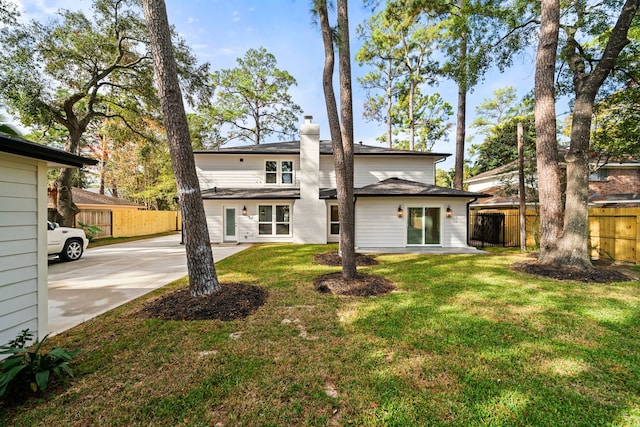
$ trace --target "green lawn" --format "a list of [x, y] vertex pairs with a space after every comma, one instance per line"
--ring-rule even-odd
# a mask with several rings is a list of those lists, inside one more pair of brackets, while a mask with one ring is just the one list
[[136, 315], [144, 301], [187, 284], [184, 279], [51, 339], [53, 345], [82, 349], [75, 362], [76, 380], [71, 387], [0, 415], [0, 425], [157, 426], [205, 426], [222, 425], [277, 426], [302, 425], [406, 426], [423, 425], [477, 426], [640, 426], [640, 282], [599, 285], [545, 280], [512, 271], [509, 265], [523, 258], [514, 252], [483, 255], [380, 255], [380, 265], [360, 270], [392, 279], [398, 286], [397, 292], [379, 297], [338, 297], [314, 292], [312, 281], [318, 275], [337, 269], [312, 263], [313, 253], [328, 251], [328, 246], [259, 245], [216, 264], [222, 282], [243, 282], [265, 287], [269, 292], [268, 303], [250, 318], [231, 322], [210, 321], [182, 322], [139, 319]]

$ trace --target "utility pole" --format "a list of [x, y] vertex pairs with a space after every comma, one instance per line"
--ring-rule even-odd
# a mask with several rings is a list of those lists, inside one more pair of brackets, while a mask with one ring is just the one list
[[518, 121], [517, 126], [517, 142], [518, 158], [519, 180], [519, 202], [520, 224], [520, 246], [522, 252], [526, 252], [526, 196], [524, 170], [524, 138], [523, 123]]

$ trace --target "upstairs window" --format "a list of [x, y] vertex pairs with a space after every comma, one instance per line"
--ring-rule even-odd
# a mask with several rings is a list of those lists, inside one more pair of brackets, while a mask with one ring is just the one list
[[281, 183], [286, 184], [292, 184], [293, 182], [293, 162], [291, 161], [282, 161], [281, 164]]
[[265, 172], [266, 170], [266, 177], [265, 182], [268, 183], [273, 183], [273, 184], [277, 183], [278, 168], [277, 167], [277, 161], [272, 161], [268, 160], [270, 161], [266, 161]]
[[285, 161], [267, 160], [265, 163], [265, 183], [270, 184], [294, 184], [294, 178], [293, 161]]

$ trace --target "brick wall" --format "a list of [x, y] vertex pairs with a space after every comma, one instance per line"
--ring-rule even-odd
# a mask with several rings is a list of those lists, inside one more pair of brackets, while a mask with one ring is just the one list
[[607, 180], [603, 181], [589, 181], [589, 189], [591, 194], [598, 193], [603, 195], [614, 194], [621, 194], [636, 193], [640, 192], [640, 168], [630, 169], [614, 169], [608, 169], [609, 173]]

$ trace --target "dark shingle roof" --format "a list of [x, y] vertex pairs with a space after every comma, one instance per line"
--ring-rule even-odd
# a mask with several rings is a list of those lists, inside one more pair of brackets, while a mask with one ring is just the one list
[[300, 199], [300, 190], [297, 188], [219, 188], [215, 187], [213, 188], [202, 191], [202, 198], [205, 199]]
[[93, 165], [97, 164], [97, 160], [91, 159], [68, 153], [64, 151], [31, 142], [19, 137], [0, 132], [0, 152], [4, 152], [45, 161], [52, 167], [72, 167], [81, 168], [85, 165]]
[[[360, 197], [383, 197], [392, 196], [415, 197], [454, 197], [475, 198], [490, 197], [490, 195], [442, 187], [396, 178], [389, 178], [379, 182], [359, 188], [354, 189], [355, 196]], [[336, 198], [336, 189], [321, 189], [320, 193], [320, 197], [324, 199]]]
[[[215, 150], [203, 150], [193, 151], [197, 154], [294, 154], [296, 155], [300, 153], [300, 141], [290, 141], [288, 142], [272, 143], [222, 148]], [[354, 144], [354, 155], [400, 155], [421, 156], [443, 158], [450, 156], [451, 154], [413, 151], [393, 149], [360, 144]], [[333, 151], [331, 141], [323, 141], [320, 141], [320, 155], [332, 155]]]
[[104, 195], [86, 190], [77, 188], [72, 188], [72, 195], [74, 203], [78, 204], [93, 205], [116, 205], [121, 206], [144, 207], [143, 205], [140, 205], [130, 201], [120, 198]]

